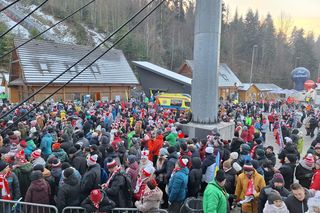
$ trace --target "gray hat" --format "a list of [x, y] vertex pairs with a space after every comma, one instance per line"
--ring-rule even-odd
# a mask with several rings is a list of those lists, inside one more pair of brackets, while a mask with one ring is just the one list
[[160, 155], [164, 156], [168, 156], [169, 154], [168, 150], [165, 148], [161, 148], [160, 151]]
[[136, 156], [134, 155], [129, 155], [128, 158], [129, 164], [131, 164], [135, 162], [136, 162]]

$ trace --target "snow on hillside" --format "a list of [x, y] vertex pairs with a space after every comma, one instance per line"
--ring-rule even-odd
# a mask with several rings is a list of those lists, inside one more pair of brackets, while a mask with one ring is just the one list
[[[63, 22], [62, 22], [48, 32], [55, 36], [60, 38], [63, 43], [69, 43], [74, 44], [76, 43], [76, 39], [74, 35], [69, 31], [69, 27]], [[51, 26], [59, 21], [60, 20], [56, 20], [53, 16], [45, 14], [40, 8], [39, 10], [35, 11], [33, 16], [31, 17], [34, 21], [39, 23], [43, 25], [45, 29], [49, 28]], [[37, 7], [34, 5], [32, 5], [27, 8], [24, 8], [30, 11], [34, 10]], [[42, 23], [45, 22], [47, 23]]]
[[[90, 29], [84, 25], [82, 25], [87, 32], [90, 37], [92, 37], [94, 45], [97, 46], [103, 41], [107, 38], [106, 37], [105, 34], [101, 33], [97, 33], [97, 32], [91, 29]], [[105, 41], [105, 46], [106, 44], [109, 48], [112, 44], [112, 43], [107, 41], [106, 43]]]
[[[19, 36], [19, 37], [24, 38], [26, 39], [30, 37], [30, 34], [28, 30], [20, 25], [16, 26], [11, 32], [12, 33]], [[3, 14], [5, 13], [0, 13], [0, 22], [2, 22], [9, 28], [13, 27], [17, 22], [14, 21], [5, 15]]]

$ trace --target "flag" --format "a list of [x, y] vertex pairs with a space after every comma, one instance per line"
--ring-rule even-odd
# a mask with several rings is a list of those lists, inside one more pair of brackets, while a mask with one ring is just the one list
[[281, 125], [282, 127], [281, 121], [280, 119], [278, 131], [279, 135], [279, 141], [280, 151], [284, 148], [284, 144], [283, 139]]
[[219, 150], [216, 156], [215, 162], [214, 175], [215, 178], [216, 174], [220, 167], [220, 159], [221, 161], [220, 157], [220, 153]]

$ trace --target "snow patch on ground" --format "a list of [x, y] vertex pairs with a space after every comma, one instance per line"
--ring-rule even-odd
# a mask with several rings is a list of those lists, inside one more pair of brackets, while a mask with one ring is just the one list
[[[19, 37], [24, 38], [26, 39], [30, 37], [30, 34], [28, 30], [20, 25], [17, 25], [12, 31], [11, 29], [11, 33], [12, 33], [19, 36]], [[6, 14], [0, 13], [0, 21], [2, 22], [9, 28], [13, 27], [17, 22], [14, 21], [5, 15]]]
[[[94, 45], [97, 46], [103, 41], [107, 38], [106, 37], [105, 34], [101, 33], [97, 33], [97, 32], [91, 29], [90, 29], [84, 25], [82, 25], [85, 29], [90, 37], [92, 37]], [[106, 43], [105, 41], [105, 45], [109, 47], [112, 46], [112, 43], [107, 41]]]

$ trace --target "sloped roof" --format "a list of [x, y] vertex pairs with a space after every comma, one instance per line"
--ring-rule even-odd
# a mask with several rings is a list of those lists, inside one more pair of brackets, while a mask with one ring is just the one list
[[133, 65], [134, 64], [139, 67], [147, 70], [162, 76], [170, 79], [181, 83], [187, 85], [191, 85], [191, 83], [192, 79], [177, 73], [161, 67], [156, 65], [149, 62], [143, 61], [133, 61]]
[[261, 91], [269, 91], [283, 89], [278, 86], [274, 84], [270, 83], [271, 84], [267, 83], [255, 83], [255, 86]]
[[[61, 44], [45, 41], [36, 41], [34, 40], [17, 49], [18, 56], [23, 70], [23, 74], [25, 83], [37, 83], [42, 84], [48, 82], [71, 66], [93, 48], [84, 46], [65, 44]], [[112, 49], [88, 69], [87, 69], [71, 82], [71, 84], [127, 84], [131, 85], [139, 83], [128, 63], [124, 55], [121, 50]], [[98, 49], [79, 64], [66, 73], [55, 81], [54, 83], [64, 83], [71, 79], [77, 73], [83, 69], [106, 50]], [[21, 44], [26, 40], [14, 40], [16, 46]]]
[[276, 85], [271, 83], [272, 84], [264, 83], [243, 83], [241, 87], [239, 87], [239, 90], [243, 91], [247, 91], [252, 85], [255, 85], [258, 89], [260, 91], [270, 91], [279, 90], [283, 89], [281, 88], [280, 87]]
[[[240, 80], [239, 79], [228, 66], [228, 65], [224, 63], [220, 63], [219, 70], [219, 82], [218, 80], [219, 87], [233, 87], [236, 82], [237, 84], [237, 86], [241, 86], [242, 84]], [[192, 60], [186, 60], [186, 64], [187, 64], [193, 72], [194, 69], [194, 61]]]

